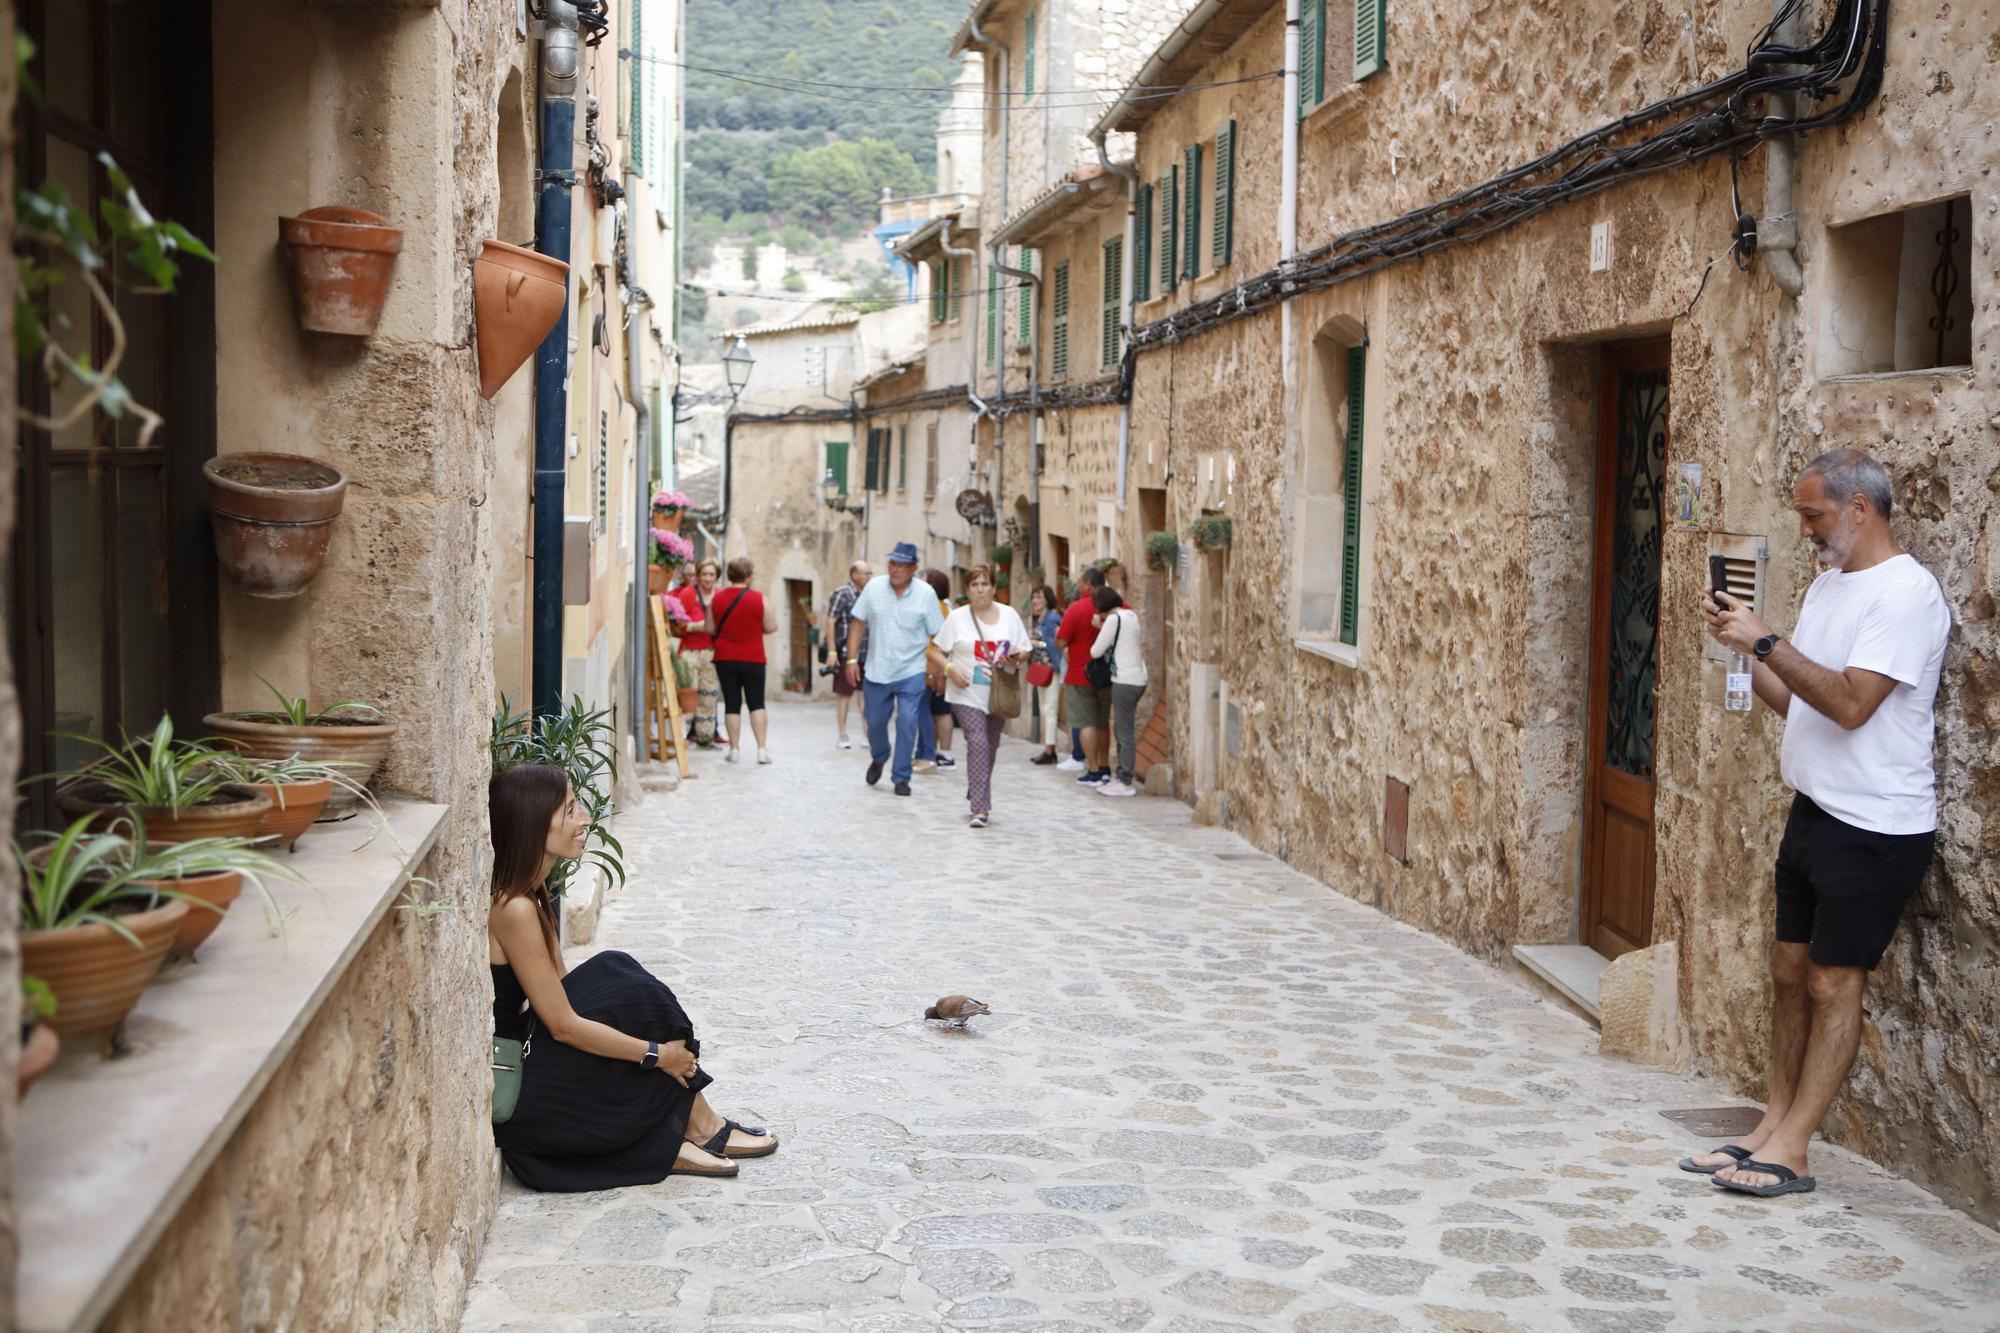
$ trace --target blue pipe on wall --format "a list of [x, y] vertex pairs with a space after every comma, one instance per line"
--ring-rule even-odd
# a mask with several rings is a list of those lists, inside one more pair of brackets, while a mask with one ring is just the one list
[[[531, 705], [537, 720], [559, 713], [562, 704], [564, 584], [563, 550], [565, 507], [568, 346], [571, 311], [567, 290], [561, 314], [535, 354], [535, 426], [532, 524]], [[570, 258], [575, 120], [575, 32], [556, 29], [545, 35], [542, 94], [542, 172], [537, 214], [536, 251], [568, 264]]]

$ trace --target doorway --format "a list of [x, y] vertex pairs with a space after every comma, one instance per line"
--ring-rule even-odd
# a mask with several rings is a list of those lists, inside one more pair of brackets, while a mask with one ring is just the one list
[[788, 579], [784, 580], [789, 629], [789, 669], [786, 674], [785, 686], [800, 693], [810, 695], [813, 678], [813, 625], [815, 604], [810, 580]]
[[1586, 827], [1581, 924], [1581, 941], [1610, 958], [1649, 945], [1653, 942], [1655, 759], [1660, 572], [1669, 430], [1669, 343], [1655, 340], [1605, 348], [1600, 369], [1586, 789]]

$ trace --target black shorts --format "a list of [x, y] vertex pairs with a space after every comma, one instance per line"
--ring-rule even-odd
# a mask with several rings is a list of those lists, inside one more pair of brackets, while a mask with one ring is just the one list
[[1775, 863], [1777, 941], [1809, 944], [1810, 961], [1823, 966], [1857, 966], [1872, 971], [1879, 963], [1895, 931], [1906, 902], [1919, 887], [1933, 857], [1935, 832], [1903, 835], [1884, 834], [1857, 828], [1824, 811], [1803, 794], [1796, 794]]
[[926, 686], [925, 696], [928, 710], [933, 717], [952, 717], [952, 709], [944, 694], [931, 690]]
[[766, 664], [759, 662], [716, 661], [714, 665], [723, 699], [725, 715], [735, 715], [747, 709], [752, 713], [765, 710], [765, 690]]

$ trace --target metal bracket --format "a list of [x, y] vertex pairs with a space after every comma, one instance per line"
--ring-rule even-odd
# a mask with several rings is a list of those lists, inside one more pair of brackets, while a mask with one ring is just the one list
[[566, 189], [573, 189], [577, 182], [577, 173], [572, 169], [566, 170], [545, 170], [537, 174], [536, 181], [538, 187], [556, 183]]

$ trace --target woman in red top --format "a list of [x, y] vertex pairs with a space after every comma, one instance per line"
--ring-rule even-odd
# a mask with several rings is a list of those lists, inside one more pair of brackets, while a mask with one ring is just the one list
[[728, 740], [727, 762], [738, 763], [741, 734], [741, 711], [747, 705], [761, 765], [773, 762], [767, 748], [767, 714], [764, 700], [766, 663], [763, 637], [777, 630], [776, 614], [761, 593], [747, 586], [754, 574], [754, 564], [747, 557], [729, 561], [726, 572], [730, 584], [709, 601], [708, 622], [702, 627], [713, 635], [715, 666], [723, 698]]
[[690, 629], [681, 637], [679, 654], [691, 667], [699, 697], [697, 708], [691, 720], [693, 742], [706, 749], [715, 744], [716, 717], [721, 696], [714, 660], [712, 635], [702, 630], [721, 570], [716, 561], [704, 559], [696, 566], [693, 581], [664, 595], [675, 599], [685, 612]]

